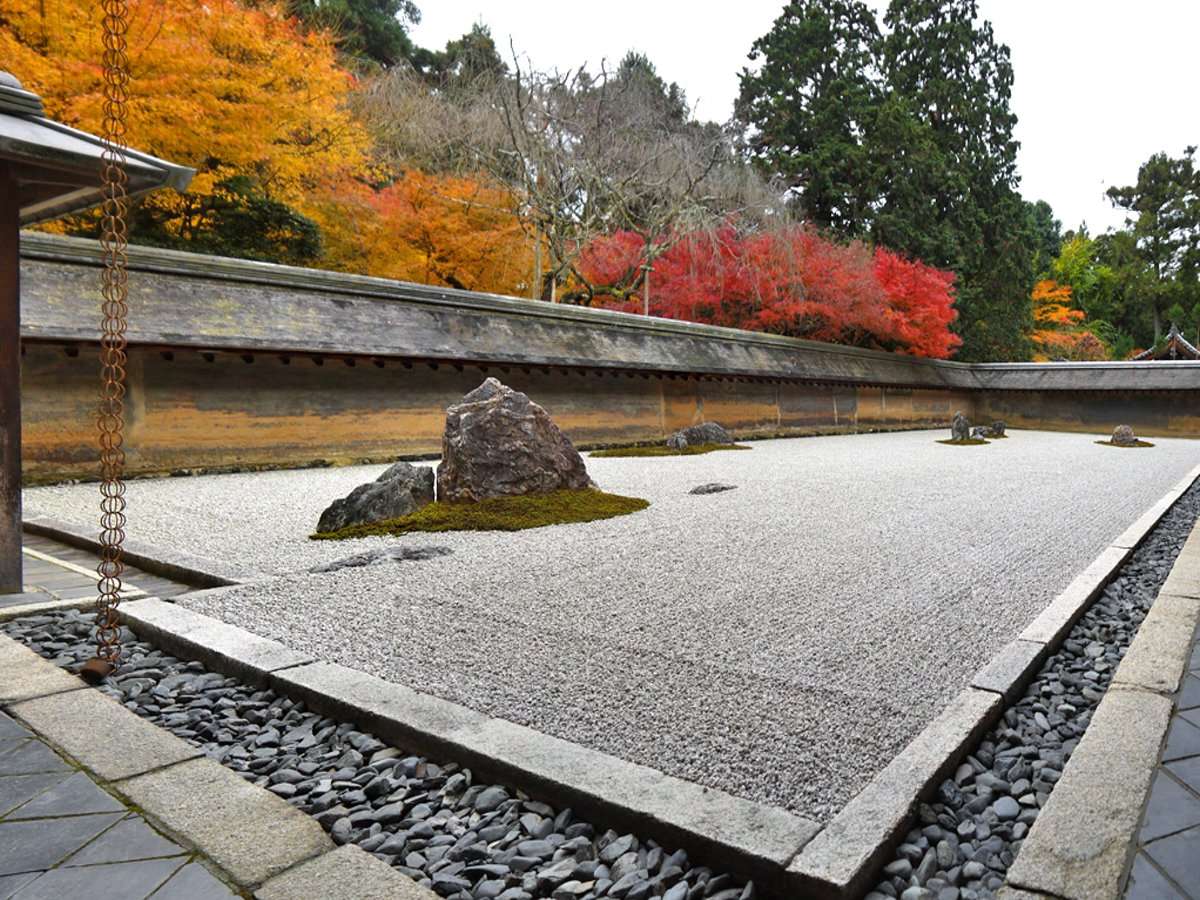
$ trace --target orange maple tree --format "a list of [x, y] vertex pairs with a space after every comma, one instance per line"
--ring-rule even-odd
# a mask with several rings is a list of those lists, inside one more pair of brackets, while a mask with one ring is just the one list
[[[367, 171], [369, 143], [365, 128], [344, 107], [352, 77], [337, 64], [332, 37], [319, 31], [302, 32], [281, 3], [263, 2], [251, 9], [231, 0], [129, 0], [129, 59], [132, 88], [128, 111], [128, 139], [131, 146], [199, 169], [187, 196], [159, 193], [148, 202], [173, 206], [175, 227], [186, 228], [188, 216], [233, 175], [253, 180], [257, 190], [281, 202], [302, 207], [315, 184], [338, 175], [353, 176]], [[100, 5], [96, 0], [5, 0], [0, 15], [0, 59], [29, 89], [41, 94], [50, 117], [95, 133], [101, 126], [102, 96]]]
[[480, 179], [435, 175], [411, 169], [377, 190], [360, 183], [344, 181], [326, 186], [309, 211], [321, 225], [325, 240], [326, 266], [383, 277], [470, 290], [514, 294], [526, 291], [533, 267], [532, 249], [506, 193]]
[[1107, 358], [1107, 349], [1102, 341], [1084, 325], [1086, 313], [1072, 305], [1072, 290], [1070, 286], [1048, 279], [1037, 282], [1032, 293], [1034, 328], [1030, 336], [1035, 349], [1034, 361], [1047, 361], [1053, 359], [1082, 360], [1102, 360]]

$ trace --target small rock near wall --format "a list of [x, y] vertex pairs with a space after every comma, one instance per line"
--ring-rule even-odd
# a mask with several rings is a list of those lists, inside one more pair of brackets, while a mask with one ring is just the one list
[[667, 439], [667, 446], [680, 451], [690, 445], [711, 444], [730, 444], [734, 442], [732, 436], [720, 425], [714, 422], [705, 422], [679, 430]]

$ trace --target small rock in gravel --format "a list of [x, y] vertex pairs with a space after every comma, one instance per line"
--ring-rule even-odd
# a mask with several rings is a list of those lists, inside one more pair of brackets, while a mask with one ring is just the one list
[[688, 492], [693, 495], [704, 495], [717, 493], [734, 490], [738, 486], [715, 482], [698, 485]]

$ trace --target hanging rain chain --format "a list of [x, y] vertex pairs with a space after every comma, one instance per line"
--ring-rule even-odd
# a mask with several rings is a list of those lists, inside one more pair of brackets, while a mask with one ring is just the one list
[[128, 198], [124, 148], [126, 144], [126, 107], [129, 76], [126, 50], [127, 0], [103, 0], [103, 76], [104, 80], [102, 177], [103, 193], [100, 245], [103, 257], [102, 288], [102, 329], [100, 341], [101, 393], [98, 415], [101, 473], [101, 559], [97, 567], [98, 581], [96, 655], [79, 672], [88, 682], [99, 683], [119, 665], [121, 652], [119, 619], [116, 614], [122, 588], [125, 505], [123, 432], [126, 360]]

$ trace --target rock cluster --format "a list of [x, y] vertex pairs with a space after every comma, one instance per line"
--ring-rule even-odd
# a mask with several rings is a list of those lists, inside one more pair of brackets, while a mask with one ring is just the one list
[[[310, 712], [303, 704], [207, 670], [200, 663], [178, 660], [123, 629], [124, 662], [102, 690], [133, 711], [202, 749], [204, 753], [318, 819], [338, 845], [352, 843], [380, 858], [447, 900], [596, 900], [609, 897], [630, 900], [753, 900], [754, 885], [691, 863], [683, 850], [672, 851], [634, 835], [607, 831], [501, 785], [476, 782], [471, 770], [409, 754], [345, 723]], [[74, 670], [93, 653], [94, 615], [72, 611], [13, 620], [0, 628], [60, 665]]]
[[706, 444], [733, 444], [733, 438], [722, 426], [713, 422], [705, 422], [679, 430], [667, 438], [666, 445], [670, 448], [676, 450], [682, 450], [690, 446]]
[[964, 441], [970, 439], [971, 423], [961, 411], [956, 411], [951, 424], [951, 439], [957, 441]]
[[1117, 667], [1200, 514], [1200, 489], [1194, 488], [1182, 498], [1127, 561], [1025, 691], [930, 800], [918, 806], [918, 818], [867, 900], [981, 900], [995, 896], [1031, 827], [1048, 798], [1111, 681]]
[[1006, 428], [1006, 424], [1002, 421], [997, 420], [990, 425], [983, 425], [971, 427], [971, 437], [979, 439], [997, 438], [1001, 438], [1005, 436]]
[[490, 378], [448, 409], [444, 434], [442, 461], [437, 468], [437, 496], [440, 501], [478, 501], [494, 497], [545, 493], [562, 489], [581, 489], [593, 487], [582, 458], [544, 409], [523, 393], [511, 389], [494, 378]]
[[1131, 426], [1124, 424], [1115, 427], [1112, 436], [1111, 441], [1114, 445], [1123, 446], [1137, 446], [1138, 440]]
[[336, 500], [320, 515], [317, 532], [330, 532], [354, 525], [367, 524], [407, 515], [434, 501], [434, 473], [430, 467], [417, 466], [401, 461], [390, 466], [376, 481], [356, 487], [347, 497]]

